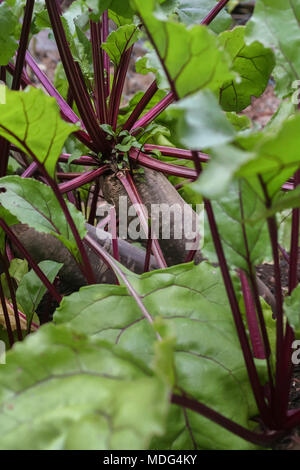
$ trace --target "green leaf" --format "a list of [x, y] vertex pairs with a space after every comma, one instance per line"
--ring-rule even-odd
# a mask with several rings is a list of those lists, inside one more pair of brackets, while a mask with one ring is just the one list
[[23, 277], [28, 271], [28, 263], [27, 261], [23, 259], [13, 258], [10, 263], [9, 269], [9, 273], [11, 277], [12, 277], [16, 280], [18, 284], [20, 283]]
[[246, 179], [260, 196], [264, 198], [261, 182], [262, 181], [271, 203], [283, 184], [294, 174], [299, 167], [299, 154], [300, 136], [299, 132], [300, 120], [300, 113], [280, 123], [266, 128], [261, 132], [241, 134], [236, 137], [236, 145], [219, 146], [211, 149], [211, 159], [206, 168], [194, 185], [196, 191], [209, 198], [216, 198], [224, 194], [232, 180], [241, 178]]
[[290, 326], [294, 329], [295, 335], [299, 340], [300, 336], [300, 284], [292, 291], [292, 294], [284, 299], [284, 311], [287, 317]]
[[[47, 289], [35, 272], [32, 270], [23, 276], [16, 292], [17, 303], [21, 306], [23, 313], [26, 315], [29, 332], [32, 319], [35, 312], [43, 297], [47, 291]], [[46, 260], [39, 263], [40, 268], [49, 280], [52, 283], [63, 265], [55, 262]]]
[[[184, 390], [186, 394], [202, 402], [242, 425], [252, 429], [251, 417], [256, 415], [257, 410], [254, 402], [234, 324], [219, 270], [204, 262], [197, 266], [192, 263], [144, 274], [140, 276], [127, 273], [127, 278], [141, 297], [145, 306], [156, 322], [160, 317], [176, 338], [175, 353], [175, 367], [176, 389]], [[78, 292], [64, 298], [54, 317], [56, 324], [67, 323], [72, 327], [101, 339], [105, 339], [124, 348], [148, 365], [154, 362], [153, 344], [156, 338], [152, 327], [142, 314], [124, 286], [97, 285], [83, 288]], [[168, 433], [153, 444], [154, 449], [193, 449], [193, 439], [198, 448], [225, 449], [251, 448], [252, 446], [197, 414], [173, 406], [168, 419]], [[171, 370], [171, 365], [167, 366], [168, 359], [163, 362], [161, 357], [160, 362], [166, 365], [160, 369]], [[169, 349], [166, 345], [167, 357]]]
[[[14, 224], [18, 223], [18, 219], [7, 210], [3, 207], [0, 207], [0, 218], [5, 220], [8, 226], [14, 225]], [[1, 227], [0, 232], [0, 251], [3, 252], [5, 248], [5, 242], [6, 236], [5, 232], [4, 232]]]
[[7, 65], [10, 60], [16, 52], [18, 45], [15, 35], [16, 29], [18, 25], [18, 19], [11, 10], [7, 4], [7, 2], [5, 2], [0, 5], [0, 66]]
[[218, 198], [226, 193], [235, 174], [243, 164], [252, 159], [255, 158], [255, 153], [246, 152], [239, 149], [232, 145], [221, 145], [210, 150], [210, 160], [197, 180], [189, 186], [196, 193], [211, 199]]
[[41, 328], [23, 342], [16, 345], [12, 351], [7, 354], [7, 363], [0, 374], [0, 417], [1, 421], [0, 442], [0, 449], [51, 450], [75, 449], [102, 450], [146, 449], [152, 436], [163, 434], [169, 398], [168, 387], [145, 366], [125, 352], [104, 342], [90, 339], [63, 326], [58, 327], [50, 324]]
[[224, 110], [231, 111], [240, 112], [250, 104], [252, 96], [259, 97], [263, 92], [268, 84], [269, 78], [275, 64], [273, 53], [271, 49], [267, 49], [260, 43], [256, 41], [246, 46], [244, 39], [245, 31], [245, 27], [240, 26], [231, 31], [224, 32], [219, 37], [221, 43], [233, 62], [233, 69], [239, 77], [223, 84], [220, 93], [220, 102]]
[[90, 14], [91, 18], [95, 21], [99, 20], [100, 15], [106, 10], [109, 9], [118, 15], [124, 18], [131, 18], [133, 15], [133, 11], [130, 6], [130, 0], [84, 0], [90, 10]]
[[[78, 248], [63, 211], [59, 203], [50, 187], [36, 180], [30, 179], [24, 179], [18, 176], [8, 176], [0, 179], [0, 187], [6, 190], [0, 193], [0, 201], [4, 208], [20, 222], [28, 225], [39, 232], [52, 234], [64, 243], [67, 248], [78, 258]], [[76, 209], [74, 205], [67, 202], [70, 213], [76, 225], [82, 239], [86, 235], [85, 220], [82, 214]]]
[[170, 21], [157, 19], [153, 13], [155, 5], [155, 0], [132, 0], [132, 4], [135, 8], [145, 27], [147, 34], [149, 35], [159, 57], [163, 64], [171, 86], [176, 92], [180, 99], [203, 88], [218, 89], [226, 80], [230, 80], [233, 76], [229, 69], [227, 57], [219, 48], [217, 38], [204, 26], [195, 26], [188, 28], [182, 24]]
[[274, 76], [278, 93], [281, 96], [290, 95], [293, 91], [292, 86], [293, 80], [300, 80], [300, 60], [299, 56], [296, 52], [300, 46], [300, 30], [299, 26], [300, 18], [300, 0], [261, 0], [256, 3], [254, 13], [247, 26], [247, 33], [246, 42], [260, 41], [265, 47], [270, 47], [274, 50], [276, 58], [276, 66], [274, 70]]
[[160, 60], [155, 51], [151, 46], [146, 43], [148, 47], [148, 52], [144, 56], [137, 60], [136, 65], [136, 72], [141, 74], [146, 75], [150, 73], [154, 73], [156, 77], [157, 86], [158, 86], [160, 90], [169, 90], [169, 82], [166, 75], [165, 71]]
[[275, 134], [276, 133], [280, 130], [285, 121], [295, 114], [295, 105], [289, 100], [285, 100], [280, 103], [276, 113], [274, 113], [272, 117], [265, 127], [265, 128], [269, 133], [269, 131]]
[[[141, 91], [138, 91], [129, 102], [127, 106], [120, 108], [118, 119], [118, 125], [120, 126], [124, 124], [127, 120], [136, 106], [145, 94]], [[165, 97], [166, 93], [164, 90], [158, 90], [142, 112], [141, 117], [153, 107], [162, 99]]]
[[213, 146], [223, 145], [230, 141], [232, 141], [235, 135], [235, 130], [227, 118], [225, 113], [221, 110], [213, 93], [208, 90], [203, 90], [189, 97], [183, 99], [169, 108], [169, 114], [176, 119], [176, 136], [182, 145], [190, 149], [202, 149]]
[[263, 133], [257, 134], [257, 139], [251, 137], [239, 138], [238, 142], [242, 146], [252, 146], [256, 154], [256, 157], [243, 164], [235, 175], [238, 177], [244, 177], [250, 180], [256, 187], [260, 186], [257, 180], [257, 175], [261, 174], [270, 199], [274, 198], [280, 188], [296, 171], [299, 167], [299, 154], [300, 136], [299, 132], [300, 118], [300, 114], [299, 114], [284, 121], [279, 131], [274, 133], [272, 127], [268, 133], [268, 129]]
[[68, 124], [61, 119], [59, 109], [55, 99], [47, 96], [42, 90], [31, 87], [25, 91], [12, 91], [6, 88], [5, 104], [0, 105], [0, 135], [4, 137], [26, 153], [31, 157], [34, 158], [44, 165], [50, 176], [54, 177], [56, 164], [65, 141], [70, 134], [78, 130], [77, 126]]
[[297, 187], [296, 189], [278, 193], [272, 201], [270, 208], [262, 208], [261, 211], [256, 214], [256, 218], [250, 220], [251, 223], [255, 223], [259, 220], [263, 218], [265, 219], [270, 217], [275, 214], [277, 214], [288, 209], [291, 209], [300, 207], [300, 187]]
[[[214, 213], [228, 264], [232, 267], [239, 268], [249, 273], [248, 264], [248, 259], [252, 266], [262, 263], [270, 253], [270, 246], [267, 225], [264, 220], [256, 221], [255, 225], [246, 220], [257, 218], [257, 214], [264, 210], [264, 205], [248, 183], [242, 180], [240, 180], [231, 185], [223, 196], [216, 201], [212, 202]], [[202, 251], [204, 256], [208, 258], [211, 262], [217, 262], [217, 258], [213, 242], [208, 224], [206, 222], [205, 231], [205, 239]], [[245, 235], [247, 238], [247, 243], [245, 243]]]
[[[176, 11], [181, 21], [190, 26], [199, 23], [203, 20], [216, 4], [216, 0], [201, 0], [201, 2], [198, 0], [179, 0], [178, 5], [175, 11]], [[223, 9], [212, 22], [209, 26], [214, 32], [219, 33], [224, 30], [229, 29], [232, 22], [232, 18], [226, 11], [226, 9]]]
[[102, 44], [102, 48], [106, 51], [111, 59], [115, 65], [119, 65], [120, 60], [123, 53], [129, 49], [138, 39], [138, 35], [139, 31], [135, 25], [131, 24], [132, 25], [125, 25], [120, 27], [115, 31], [111, 32], [108, 37], [106, 42]]
[[233, 112], [227, 112], [226, 114], [227, 118], [231, 124], [232, 124], [236, 131], [242, 131], [246, 129], [251, 128], [251, 121], [249, 117], [245, 115], [240, 115]]

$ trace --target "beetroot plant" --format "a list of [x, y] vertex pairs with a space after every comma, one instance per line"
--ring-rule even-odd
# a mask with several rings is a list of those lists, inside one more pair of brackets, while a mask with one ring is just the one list
[[[0, 365], [0, 449], [250, 449], [270, 447], [300, 424], [300, 410], [289, 408], [289, 397], [294, 365], [299, 363], [300, 301], [298, 282], [299, 198], [300, 171], [298, 94], [300, 71], [297, 46], [300, 41], [300, 0], [257, 0], [253, 15], [246, 26], [233, 26], [229, 0], [75, 0], [69, 7], [57, 0], [1, 0], [0, 5], [0, 265], [0, 340], [7, 347], [6, 364]], [[269, 123], [262, 129], [240, 112], [264, 92], [272, 76], [281, 105]], [[46, 28], [60, 55], [53, 84], [32, 53], [33, 37]], [[153, 76], [151, 85], [128, 99], [124, 92], [137, 43], [143, 43], [147, 53], [135, 63], [136, 73]], [[257, 266], [270, 259], [274, 269], [274, 294], [258, 279]], [[290, 238], [281, 243], [279, 221], [286, 212], [290, 213]], [[282, 288], [281, 257], [288, 263], [288, 290]], [[201, 203], [205, 210], [204, 232], [196, 208]]]

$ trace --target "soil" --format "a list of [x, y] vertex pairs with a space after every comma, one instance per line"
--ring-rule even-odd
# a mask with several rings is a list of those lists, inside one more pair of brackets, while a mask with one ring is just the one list
[[253, 122], [258, 123], [263, 128], [269, 121], [277, 110], [280, 103], [280, 101], [276, 96], [274, 92], [274, 88], [273, 81], [271, 80], [265, 91], [259, 98], [252, 97], [252, 101], [250, 106], [243, 110], [241, 114], [248, 116]]

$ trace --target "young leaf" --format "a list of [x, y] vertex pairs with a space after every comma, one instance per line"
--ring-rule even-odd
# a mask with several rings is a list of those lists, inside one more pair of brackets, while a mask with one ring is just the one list
[[163, 434], [169, 398], [168, 387], [145, 366], [120, 349], [111, 346], [106, 342], [92, 340], [64, 326], [59, 327], [50, 324], [41, 328], [7, 354], [7, 365], [1, 370], [0, 383], [0, 417], [1, 421], [0, 442], [0, 449], [51, 450], [75, 450], [83, 449], [87, 450], [146, 449], [152, 436]]
[[[32, 270], [23, 276], [16, 292], [17, 303], [21, 306], [23, 312], [26, 316], [27, 320], [27, 324], [29, 328], [34, 314], [43, 297], [47, 291], [46, 287], [33, 270]], [[63, 265], [52, 261], [47, 260], [40, 263], [39, 262], [39, 266], [52, 284], [59, 271]]]
[[170, 21], [160, 20], [155, 17], [153, 13], [155, 5], [155, 0], [132, 0], [132, 3], [141, 19], [163, 65], [169, 81], [172, 90], [180, 99], [203, 88], [218, 89], [224, 82], [233, 78], [233, 74], [229, 71], [229, 67], [226, 55], [220, 50], [216, 37], [206, 27], [198, 25], [188, 29], [185, 25]]
[[[141, 297], [144, 304], [155, 322], [160, 316], [176, 337], [175, 353], [176, 381], [175, 387], [247, 427], [252, 427], [250, 420], [257, 412], [248, 380], [240, 347], [237, 339], [235, 327], [228, 304], [223, 284], [219, 270], [204, 262], [195, 267], [192, 263], [144, 274], [140, 276], [127, 273], [127, 278]], [[154, 356], [153, 347], [155, 336], [153, 328], [140, 311], [124, 286], [109, 286], [100, 285], [86, 287], [64, 299], [55, 314], [55, 323], [67, 323], [80, 331], [87, 330], [89, 334], [116, 344], [129, 351], [147, 365], [153, 363]], [[250, 444], [221, 429], [213, 423], [192, 412], [173, 407], [168, 419], [168, 432], [159, 442], [155, 441], [155, 448], [175, 449], [192, 448], [192, 439], [197, 448], [248, 448]], [[114, 314], [108, 315], [108, 310]]]
[[5, 104], [0, 105], [0, 135], [4, 137], [26, 153], [31, 157], [34, 158], [44, 165], [50, 176], [54, 176], [56, 164], [65, 141], [70, 134], [78, 130], [77, 126], [68, 124], [61, 119], [59, 109], [54, 98], [48, 97], [41, 89], [30, 88], [25, 91], [12, 91], [6, 88], [5, 93]]
[[267, 49], [260, 43], [256, 41], [246, 46], [244, 39], [245, 28], [241, 26], [232, 30], [222, 33], [219, 37], [221, 43], [233, 62], [233, 69], [239, 77], [223, 84], [220, 93], [220, 102], [224, 110], [239, 112], [248, 106], [251, 102], [251, 96], [259, 97], [263, 92], [268, 84], [269, 78], [275, 64], [273, 53], [271, 49]]
[[[0, 193], [0, 202], [9, 213], [16, 217], [18, 221], [31, 227], [40, 232], [52, 234], [64, 243], [67, 248], [77, 257], [78, 253], [78, 248], [61, 207], [51, 188], [36, 180], [30, 179], [23, 179], [18, 176], [9, 176], [0, 179], [0, 187], [6, 191]], [[83, 215], [77, 210], [74, 205], [67, 202], [69, 210], [82, 239], [86, 235], [85, 221]], [[3, 214], [5, 220], [7, 220], [5, 214]]]
[[300, 30], [299, 26], [300, 18], [300, 0], [261, 0], [256, 3], [254, 13], [247, 26], [247, 31], [246, 42], [260, 41], [265, 47], [270, 47], [274, 50], [276, 57], [276, 66], [274, 71], [274, 75], [276, 82], [277, 90], [280, 96], [285, 96], [295, 92], [291, 86], [294, 80], [300, 80], [300, 60], [299, 56], [296, 52], [300, 46]]
[[148, 51], [144, 56], [137, 60], [136, 65], [136, 72], [143, 75], [146, 75], [150, 73], [154, 73], [156, 77], [157, 86], [158, 86], [160, 90], [168, 90], [170, 86], [164, 69], [154, 49], [149, 46]]
[[134, 24], [122, 26], [115, 31], [111, 32], [106, 41], [101, 47], [106, 51], [111, 59], [115, 65], [119, 65], [120, 60], [123, 53], [127, 50], [137, 41], [138, 37], [138, 29]]
[[13, 13], [7, 4], [7, 2], [3, 2], [5, 3], [0, 4], [0, 66], [7, 65], [10, 60], [15, 53], [17, 49], [18, 45], [17, 41], [15, 37], [15, 31], [18, 24], [18, 19]]
[[130, 0], [85, 0], [85, 2], [91, 11], [89, 13], [92, 20], [98, 21], [100, 17], [104, 12], [105, 10], [109, 9], [115, 13], [115, 14], [119, 15], [124, 18], [130, 18], [134, 15], [130, 5]]

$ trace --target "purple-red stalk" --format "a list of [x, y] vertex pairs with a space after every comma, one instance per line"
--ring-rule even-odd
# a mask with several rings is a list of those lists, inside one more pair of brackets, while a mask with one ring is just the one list
[[221, 0], [209, 13], [201, 22], [202, 25], [209, 25], [215, 18], [219, 13], [226, 5], [229, 1], [230, 0]]
[[[127, 171], [125, 173], [120, 171], [117, 175], [118, 178], [123, 185], [131, 201], [135, 208], [141, 224], [146, 235], [150, 234], [149, 233], [148, 215], [145, 210], [145, 207], [142, 201], [134, 183], [129, 172]], [[158, 264], [159, 268], [166, 268], [167, 266], [166, 262], [163, 255], [157, 239], [153, 233], [152, 240], [152, 250]]]

